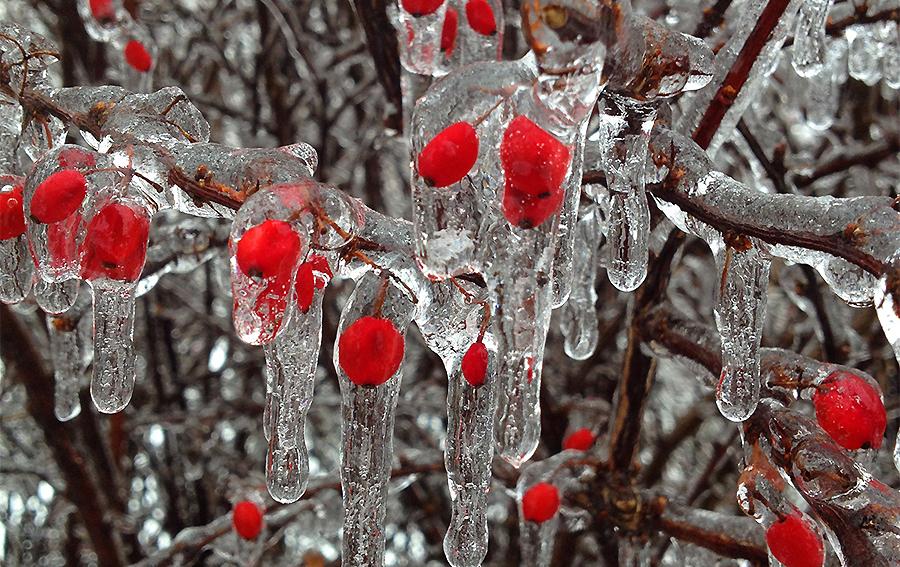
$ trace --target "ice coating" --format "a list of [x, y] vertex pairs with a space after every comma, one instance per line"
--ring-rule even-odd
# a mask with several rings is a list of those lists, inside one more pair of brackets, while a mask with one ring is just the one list
[[597, 296], [595, 289], [599, 260], [598, 255], [601, 232], [601, 213], [596, 203], [581, 208], [574, 238], [575, 246], [573, 258], [574, 274], [571, 293], [567, 302], [561, 307], [560, 322], [560, 330], [565, 337], [565, 350], [567, 355], [576, 360], [585, 360], [593, 354], [598, 342], [597, 314], [595, 307]]
[[826, 43], [825, 26], [828, 14], [834, 2], [833, 0], [812, 0], [803, 2], [799, 9], [793, 47], [792, 64], [795, 71], [803, 77], [811, 77], [820, 73], [825, 65], [826, 59]]
[[94, 335], [94, 357], [93, 374], [91, 380], [91, 395], [97, 409], [104, 413], [116, 413], [125, 408], [132, 397], [135, 380], [135, 356], [133, 338], [136, 282], [118, 281], [106, 278], [90, 281], [93, 303]]
[[25, 298], [31, 289], [33, 280], [33, 264], [28, 247], [27, 238], [24, 234], [13, 238], [0, 241], [0, 301], [7, 304], [19, 302]]

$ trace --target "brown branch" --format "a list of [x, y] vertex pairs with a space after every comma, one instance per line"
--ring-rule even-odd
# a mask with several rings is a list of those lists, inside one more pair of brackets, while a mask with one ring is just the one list
[[745, 521], [750, 528], [744, 531], [749, 535], [756, 535], [760, 537], [738, 537], [717, 529], [710, 529], [710, 524], [722, 527], [720, 522], [709, 521], [714, 513], [669, 504], [663, 514], [653, 520], [652, 525], [660, 531], [672, 537], [703, 547], [726, 557], [741, 558], [746, 559], [759, 566], [768, 565], [768, 550], [763, 540], [761, 531], [752, 529], [748, 524], [756, 522], [748, 518], [726, 518], [730, 521]]
[[402, 132], [402, 120], [403, 98], [400, 83], [401, 70], [400, 66], [398, 40], [396, 32], [386, 13], [387, 0], [353, 0], [353, 4], [366, 36], [366, 40], [375, 65], [379, 80], [384, 89], [388, 99], [394, 106], [397, 111], [387, 119], [387, 126]]
[[781, 193], [788, 194], [792, 193], [787, 184], [784, 177], [784, 170], [775, 165], [766, 155], [764, 150], [743, 119], [738, 122], [738, 129], [744, 138], [753, 154], [761, 164], [775, 187], [776, 192]]
[[893, 157], [897, 158], [897, 153], [900, 149], [900, 141], [896, 137], [861, 152], [853, 155], [843, 155], [816, 168], [809, 176], [796, 176], [793, 181], [798, 188], [804, 188], [823, 178], [846, 170], [857, 165], [874, 166], [883, 160]]
[[702, 39], [707, 38], [712, 32], [716, 28], [720, 26], [724, 23], [725, 13], [732, 3], [732, 0], [717, 0], [711, 8], [704, 10], [703, 17], [701, 21], [698, 25], [693, 34], [695, 36]]

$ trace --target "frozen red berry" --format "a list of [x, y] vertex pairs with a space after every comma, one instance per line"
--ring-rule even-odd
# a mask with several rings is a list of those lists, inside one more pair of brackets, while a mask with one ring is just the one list
[[137, 40], [131, 40], [126, 45], [124, 51], [126, 60], [130, 66], [139, 72], [144, 73], [150, 70], [153, 62], [151, 56], [143, 44]]
[[390, 320], [367, 316], [359, 319], [346, 328], [339, 339], [339, 364], [350, 380], [357, 385], [381, 385], [394, 375], [402, 361], [404, 353], [404, 338]]
[[551, 519], [558, 511], [560, 504], [560, 499], [558, 489], [554, 486], [545, 482], [541, 482], [533, 486], [523, 495], [522, 502], [522, 508], [523, 516], [526, 520], [535, 522], [539, 524]]
[[474, 387], [481, 386], [485, 381], [489, 357], [487, 349], [483, 342], [478, 341], [472, 344], [466, 352], [462, 360], [461, 366], [463, 375], [467, 382]]
[[443, 0], [401, 0], [401, 5], [405, 11], [415, 17], [426, 16], [432, 14], [443, 4]]
[[25, 232], [26, 227], [24, 215], [23, 202], [23, 190], [21, 186], [13, 185], [7, 185], [6, 190], [0, 191], [0, 240], [5, 240], [17, 237]]
[[137, 279], [143, 267], [149, 235], [149, 218], [147, 214], [122, 203], [113, 203], [103, 207], [91, 220], [88, 224], [83, 245], [82, 277], [88, 281], [104, 277], [117, 280], [132, 281]]
[[312, 303], [314, 291], [316, 287], [316, 284], [311, 263], [305, 262], [298, 267], [295, 284], [295, 294], [298, 306], [302, 312], [308, 311]]
[[821, 538], [813, 528], [803, 517], [798, 510], [775, 522], [766, 532], [765, 536], [767, 544], [774, 557], [786, 567], [821, 567], [824, 561], [824, 544]]
[[469, 0], [465, 6], [466, 17], [469, 25], [473, 30], [481, 35], [488, 36], [496, 35], [497, 27], [495, 17], [493, 10], [486, 0]]
[[500, 158], [505, 177], [505, 185], [503, 199], [503, 212], [508, 221], [519, 228], [531, 228], [540, 225], [558, 211], [564, 196], [562, 183], [568, 172], [571, 156], [570, 149], [525, 116], [518, 116], [512, 120], [504, 134], [500, 149]]
[[477, 135], [473, 127], [468, 122], [457, 122], [443, 130], [428, 143], [419, 154], [417, 161], [419, 174], [429, 186], [445, 187], [460, 181], [474, 166], [478, 157], [479, 144]]
[[254, 539], [258, 536], [262, 529], [263, 520], [261, 512], [257, 505], [250, 501], [245, 500], [236, 504], [233, 509], [233, 513], [232, 522], [235, 530], [241, 538], [248, 539]]
[[582, 428], [569, 435], [563, 442], [563, 450], [573, 450], [586, 451], [593, 445], [595, 438], [594, 432], [587, 428]]
[[279, 220], [269, 219], [262, 223], [247, 230], [238, 242], [236, 249], [236, 261], [241, 271], [251, 277], [260, 277], [266, 279], [291, 273], [299, 258], [302, 246], [301, 239], [288, 223]]
[[308, 262], [312, 269], [315, 276], [315, 287], [318, 289], [324, 289], [327, 284], [333, 276], [333, 274], [327, 259], [323, 256], [319, 254], [312, 254]]
[[98, 23], [105, 24], [115, 20], [115, 8], [112, 0], [89, 0], [89, 6], [93, 17]]
[[864, 379], [856, 375], [842, 371], [835, 371], [819, 385], [813, 395], [813, 400], [817, 419], [822, 428], [844, 449], [853, 450], [864, 448], [880, 448], [886, 427], [886, 412], [878, 391]]
[[443, 53], [449, 57], [454, 50], [458, 29], [458, 11], [454, 8], [448, 8], [446, 12], [442, 28], [440, 48]]
[[55, 173], [46, 178], [36, 189], [30, 203], [30, 214], [36, 221], [46, 224], [51, 224], [61, 221], [76, 212], [81, 206], [87, 191], [87, 182], [84, 176], [78, 170], [66, 169]]

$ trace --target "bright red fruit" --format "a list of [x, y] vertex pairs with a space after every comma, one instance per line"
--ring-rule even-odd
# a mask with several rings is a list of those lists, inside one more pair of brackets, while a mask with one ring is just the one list
[[527, 229], [540, 225], [558, 211], [564, 197], [562, 183], [568, 171], [572, 153], [568, 147], [524, 116], [518, 116], [512, 120], [504, 134], [500, 149], [501, 164], [505, 174], [505, 186], [503, 198], [503, 212], [508, 221], [517, 227]]
[[767, 530], [765, 536], [767, 544], [775, 558], [786, 567], [821, 567], [824, 561], [824, 547], [823, 542], [817, 533], [803, 518], [798, 510], [779, 520]]
[[358, 385], [380, 385], [387, 381], [398, 369], [402, 361], [404, 353], [404, 338], [390, 320], [367, 316], [359, 319], [346, 328], [339, 339], [339, 364], [352, 382]]
[[324, 289], [327, 284], [333, 276], [333, 274], [326, 258], [319, 254], [312, 254], [308, 262], [310, 264], [315, 276], [315, 287], [318, 289]]
[[461, 365], [463, 375], [469, 384], [475, 387], [481, 386], [485, 381], [486, 373], [489, 357], [485, 344], [479, 341], [472, 344], [464, 355]]
[[19, 186], [10, 185], [11, 189], [7, 191], [0, 192], [0, 240], [5, 240], [14, 238], [24, 233], [26, 229], [23, 206], [23, 188]]
[[563, 449], [566, 450], [572, 449], [573, 450], [586, 451], [593, 445], [595, 438], [594, 432], [587, 428], [583, 428], [574, 432], [563, 441]]
[[82, 276], [86, 281], [105, 277], [116, 280], [133, 281], [139, 277], [146, 257], [147, 242], [149, 237], [149, 217], [145, 214], [141, 214], [125, 204], [113, 203], [102, 208], [88, 223], [84, 244], [84, 255], [82, 265]]
[[454, 51], [458, 28], [458, 13], [456, 9], [452, 8], [448, 8], [445, 15], [445, 19], [442, 28], [440, 48], [448, 57]]
[[428, 143], [419, 154], [417, 161], [419, 173], [428, 185], [436, 187], [446, 187], [461, 180], [472, 168], [477, 160], [479, 145], [477, 134], [472, 126], [466, 122], [457, 122], [443, 130]]
[[526, 520], [535, 522], [539, 524], [551, 519], [558, 511], [560, 504], [560, 499], [558, 489], [554, 486], [545, 482], [541, 482], [533, 486], [523, 495], [522, 502], [522, 507], [523, 515]]
[[419, 17], [432, 14], [443, 4], [443, 0], [402, 0], [401, 4], [404, 10], [415, 17]]
[[233, 525], [239, 536], [245, 539], [254, 539], [260, 534], [262, 527], [262, 515], [257, 505], [250, 501], [245, 500], [236, 504], [233, 509]]
[[879, 392], [861, 377], [842, 371], [836, 371], [827, 377], [817, 388], [813, 396], [817, 419], [822, 428], [844, 449], [853, 450], [864, 448], [880, 448], [886, 427], [886, 413]]
[[107, 23], [115, 20], [115, 9], [112, 0], [89, 0], [89, 5], [92, 15], [96, 21], [103, 23]]
[[236, 248], [236, 258], [238, 266], [246, 275], [253, 277], [260, 277], [265, 279], [290, 273], [298, 261], [302, 246], [301, 239], [287, 222], [270, 219], [246, 231], [239, 241]]
[[307, 262], [300, 265], [297, 272], [295, 284], [295, 295], [299, 309], [304, 312], [308, 311], [312, 303], [314, 291], [316, 287], [316, 284], [311, 263]]
[[79, 171], [68, 169], [53, 173], [37, 187], [30, 203], [30, 215], [40, 223], [51, 224], [61, 221], [76, 212], [80, 207], [87, 192], [87, 182], [85, 178]]
[[469, 26], [476, 32], [482, 35], [487, 36], [495, 35], [497, 30], [494, 12], [486, 0], [470, 0], [465, 7], [466, 16]]
[[151, 56], [143, 44], [139, 41], [135, 40], [131, 40], [126, 45], [124, 51], [126, 60], [130, 66], [139, 72], [144, 73], [150, 70], [153, 62]]

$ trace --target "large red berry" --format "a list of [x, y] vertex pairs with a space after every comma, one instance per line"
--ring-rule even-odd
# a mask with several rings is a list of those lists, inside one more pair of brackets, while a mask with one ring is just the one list
[[443, 0], [401, 0], [401, 5], [405, 11], [415, 17], [419, 17], [432, 14], [443, 4]]
[[0, 191], [0, 240], [5, 240], [14, 238], [24, 233], [26, 229], [23, 206], [23, 190], [21, 186], [9, 185], [7, 191]]
[[824, 561], [824, 544], [820, 537], [802, 516], [798, 510], [774, 523], [766, 532], [765, 536], [767, 544], [775, 558], [786, 567], [821, 567]]
[[526, 520], [535, 522], [539, 524], [551, 519], [558, 511], [560, 504], [560, 499], [558, 489], [554, 486], [545, 482], [541, 482], [533, 486], [523, 495], [522, 502], [522, 506], [523, 516]]
[[153, 62], [151, 56], [143, 44], [137, 40], [131, 40], [126, 45], [124, 51], [126, 60], [130, 66], [139, 72], [144, 73], [150, 70]]
[[564, 196], [562, 185], [568, 171], [572, 153], [568, 147], [524, 116], [518, 116], [512, 120], [504, 134], [500, 149], [501, 164], [505, 174], [505, 186], [503, 200], [503, 213], [510, 223], [521, 228], [530, 228], [540, 225], [558, 211]]
[[305, 262], [298, 267], [295, 284], [295, 294], [298, 306], [302, 312], [308, 311], [312, 303], [315, 288], [316, 284], [311, 263]]
[[78, 170], [66, 169], [52, 174], [37, 187], [30, 203], [30, 214], [36, 221], [46, 224], [51, 224], [61, 221], [76, 212], [81, 206], [87, 191], [87, 182], [84, 176]]
[[479, 145], [477, 134], [472, 126], [466, 122], [457, 122], [443, 130], [428, 143], [419, 154], [417, 161], [419, 174], [429, 186], [445, 187], [460, 181], [472, 168], [477, 160]]
[[444, 22], [443, 21], [440, 49], [449, 57], [454, 50], [458, 29], [458, 11], [454, 8], [448, 8], [446, 12]]
[[462, 360], [461, 367], [463, 375], [467, 382], [474, 387], [478, 387], [485, 383], [487, 365], [488, 367], [489, 357], [487, 349], [483, 342], [478, 341], [472, 344], [466, 352]]
[[495, 35], [497, 30], [496, 22], [494, 13], [491, 7], [486, 0], [469, 0], [465, 8], [466, 16], [469, 26], [476, 32], [482, 35], [487, 36]]
[[288, 223], [278, 220], [269, 219], [246, 231], [238, 242], [236, 249], [236, 261], [242, 272], [252, 277], [260, 277], [265, 279], [289, 273], [297, 263], [301, 252], [302, 244], [301, 239]]
[[89, 0], [89, 5], [92, 15], [97, 22], [104, 24], [115, 20], [115, 9], [112, 0]]
[[569, 435], [563, 442], [563, 450], [573, 450], [586, 451], [593, 445], [595, 438], [594, 432], [587, 428], [582, 428]]
[[813, 396], [817, 419], [822, 428], [842, 447], [848, 450], [854, 450], [862, 448], [880, 448], [886, 427], [886, 413], [879, 392], [871, 385], [859, 376], [842, 371], [836, 371], [827, 377], [817, 388]]
[[394, 375], [402, 361], [404, 353], [404, 338], [390, 320], [367, 316], [359, 319], [346, 328], [339, 339], [339, 364], [352, 382], [358, 385], [381, 385]]
[[261, 531], [263, 521], [262, 514], [257, 505], [250, 501], [245, 500], [236, 504], [233, 509], [232, 523], [239, 536], [245, 539], [255, 539]]
[[84, 244], [84, 255], [82, 265], [82, 276], [86, 281], [104, 277], [117, 280], [132, 281], [137, 279], [143, 267], [149, 234], [149, 217], [124, 204], [114, 203], [102, 208], [88, 223]]

